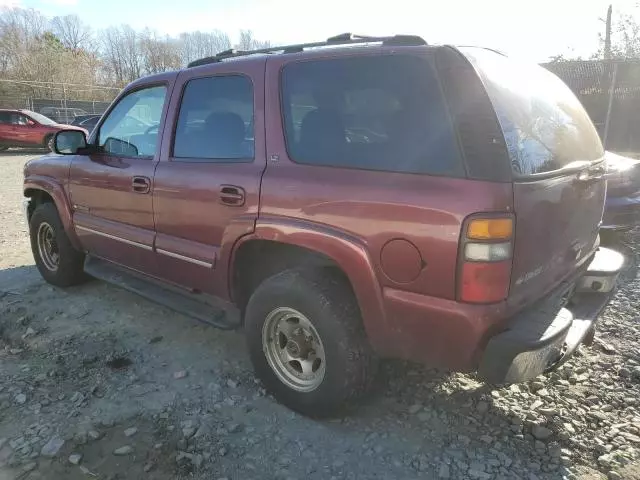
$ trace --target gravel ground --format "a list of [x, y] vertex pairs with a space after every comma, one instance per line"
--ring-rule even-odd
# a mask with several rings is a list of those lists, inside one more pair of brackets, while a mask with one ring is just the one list
[[[171, 479], [175, 478], [230, 479], [526, 479], [640, 479], [640, 389], [639, 308], [640, 284], [632, 261], [617, 297], [602, 317], [594, 347], [584, 348], [559, 371], [530, 383], [501, 388], [486, 386], [470, 376], [430, 370], [402, 362], [387, 362], [371, 399], [348, 417], [331, 421], [312, 421], [285, 409], [268, 396], [253, 377], [241, 333], [218, 331], [98, 281], [65, 291], [44, 284], [34, 267], [21, 210], [22, 165], [32, 154], [0, 153], [0, 479]], [[633, 240], [640, 234], [625, 237], [623, 248], [637, 259], [640, 252]]]

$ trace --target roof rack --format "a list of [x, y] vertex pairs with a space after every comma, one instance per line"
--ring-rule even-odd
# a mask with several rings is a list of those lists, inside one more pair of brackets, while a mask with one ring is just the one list
[[319, 42], [289, 45], [272, 47], [254, 50], [241, 50], [231, 49], [223, 51], [215, 55], [193, 61], [188, 64], [188, 68], [214, 63], [230, 58], [258, 54], [293, 53], [301, 52], [305, 49], [312, 48], [345, 45], [373, 43], [380, 43], [391, 46], [418, 46], [427, 45], [427, 43], [422, 37], [411, 35], [402, 35], [386, 36], [380, 37], [356, 35], [349, 33], [345, 33], [328, 38], [325, 42]]

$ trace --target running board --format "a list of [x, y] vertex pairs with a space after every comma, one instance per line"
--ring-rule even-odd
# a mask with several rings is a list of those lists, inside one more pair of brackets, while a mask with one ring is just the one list
[[173, 310], [218, 328], [228, 330], [237, 328], [241, 325], [239, 312], [234, 308], [225, 308], [212, 297], [204, 294], [193, 293], [155, 279], [93, 256], [88, 255], [85, 261], [84, 271], [94, 277], [125, 289]]

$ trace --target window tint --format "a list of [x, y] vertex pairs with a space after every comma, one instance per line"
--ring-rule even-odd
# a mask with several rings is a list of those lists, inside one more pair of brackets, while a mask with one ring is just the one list
[[0, 112], [0, 124], [7, 124], [11, 123], [11, 113], [9, 112]]
[[522, 63], [491, 51], [477, 48], [469, 48], [462, 51], [480, 72], [502, 128], [509, 152], [514, 173], [524, 175], [550, 172], [582, 163], [601, 159], [604, 153], [600, 138], [587, 113], [573, 93], [559, 78], [538, 65]]
[[123, 97], [108, 115], [100, 128], [98, 143], [105, 153], [122, 156], [151, 157], [156, 153], [157, 148], [159, 128], [166, 92], [166, 86], [157, 86], [135, 91]]
[[390, 55], [384, 56], [336, 59], [293, 63], [284, 68], [282, 81], [286, 137], [289, 154], [294, 161], [301, 163], [398, 172], [461, 175], [461, 165], [455, 137], [434, 70], [426, 59], [412, 56]]
[[253, 88], [250, 80], [243, 76], [233, 75], [227, 76], [200, 78], [189, 81], [185, 88], [176, 127], [173, 154], [175, 161], [203, 161], [208, 162], [251, 161], [254, 157], [253, 112]]

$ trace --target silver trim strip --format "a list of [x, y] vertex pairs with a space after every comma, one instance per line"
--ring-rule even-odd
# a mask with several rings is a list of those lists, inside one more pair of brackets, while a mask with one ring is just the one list
[[86, 227], [80, 225], [76, 225], [75, 228], [81, 230], [101, 236], [124, 243], [144, 249], [144, 250], [153, 251], [153, 247], [144, 244], [129, 240], [109, 234]]
[[203, 261], [189, 257], [185, 256], [172, 252], [161, 249], [156, 248], [156, 253], [163, 255], [188, 262], [197, 265], [208, 268], [212, 268], [214, 264]]

